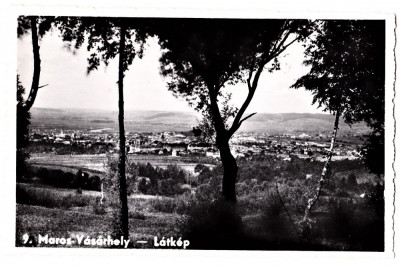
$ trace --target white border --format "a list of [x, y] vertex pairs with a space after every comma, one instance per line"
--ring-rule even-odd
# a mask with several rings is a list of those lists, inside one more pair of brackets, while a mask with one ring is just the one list
[[[385, 1], [374, 2], [362, 1], [349, 2], [340, 0], [328, 2], [311, 1], [281, 1], [280, 5], [255, 1], [230, 2], [222, 1], [209, 1], [197, 3], [189, 3], [185, 1], [149, 1], [143, 2], [123, 1], [38, 1], [34, 4], [26, 1], [3, 1], [1, 10], [1, 51], [3, 55], [1, 60], [0, 113], [1, 124], [0, 131], [0, 197], [1, 215], [0, 246], [2, 261], [22, 260], [26, 264], [34, 261], [72, 264], [74, 260], [83, 260], [84, 264], [110, 263], [115, 264], [120, 260], [130, 264], [149, 263], [149, 260], [156, 261], [161, 265], [180, 262], [190, 262], [190, 264], [202, 264], [210, 262], [221, 263], [227, 260], [231, 263], [245, 265], [251, 262], [279, 262], [300, 264], [312, 262], [314, 264], [362, 263], [361, 264], [394, 263], [392, 250], [393, 244], [392, 222], [393, 204], [392, 198], [394, 187], [390, 179], [393, 175], [392, 164], [394, 158], [392, 141], [394, 129], [392, 101], [393, 97], [394, 63], [393, 47], [395, 41], [393, 32], [395, 23], [395, 13], [399, 14], [393, 5]], [[386, 249], [385, 253], [361, 252], [319, 252], [249, 251], [186, 251], [164, 250], [139, 250], [67, 249], [27, 249], [14, 247], [15, 206], [15, 91], [8, 88], [15, 88], [16, 60], [16, 17], [22, 14], [59, 15], [164, 17], [188, 17], [286, 18], [369, 19], [386, 19], [386, 100], [385, 170], [386, 188], [385, 240]], [[400, 255], [400, 249], [396, 246], [397, 259]], [[395, 204], [399, 206], [399, 196]], [[395, 143], [400, 146], [398, 137]], [[400, 113], [396, 105], [396, 114]], [[400, 235], [399, 229], [396, 238]], [[399, 50], [397, 45], [397, 56]]]

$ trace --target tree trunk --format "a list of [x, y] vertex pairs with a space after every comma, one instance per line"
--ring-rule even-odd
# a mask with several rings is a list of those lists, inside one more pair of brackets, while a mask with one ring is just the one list
[[124, 118], [124, 101], [123, 90], [124, 68], [124, 64], [125, 38], [125, 27], [121, 25], [120, 32], [119, 61], [119, 78], [118, 82], [119, 96], [119, 135], [120, 139], [119, 152], [118, 173], [119, 177], [119, 183], [120, 209], [120, 220], [121, 232], [125, 239], [129, 239], [128, 213], [127, 197], [126, 178], [125, 172], [126, 156], [125, 145]]
[[330, 165], [333, 153], [334, 146], [338, 129], [339, 120], [340, 116], [340, 111], [337, 111], [336, 114], [335, 118], [334, 129], [332, 134], [330, 147], [325, 164], [320, 177], [317, 188], [316, 189], [316, 193], [313, 197], [308, 200], [308, 203], [303, 220], [307, 220], [309, 217], [310, 212], [312, 208], [318, 199], [328, 171], [328, 169]]
[[235, 204], [236, 202], [236, 192], [235, 188], [236, 180], [238, 169], [237, 165], [236, 160], [231, 153], [229, 144], [229, 140], [232, 135], [226, 130], [225, 125], [221, 116], [217, 101], [218, 89], [216, 85], [209, 85], [210, 106], [210, 110], [216, 134], [216, 144], [220, 152], [220, 156], [224, 172], [223, 174], [222, 187], [222, 195], [226, 201]]
[[34, 62], [34, 66], [33, 75], [30, 93], [28, 98], [25, 102], [25, 106], [26, 110], [30, 110], [34, 102], [39, 88], [39, 84], [41, 67], [41, 62], [39, 50], [40, 48], [38, 44], [38, 38], [37, 21], [37, 17], [30, 17], [31, 22], [32, 42], [33, 50]]
[[217, 135], [217, 145], [220, 152], [220, 156], [224, 172], [223, 171], [222, 190], [222, 194], [225, 200], [229, 202], [236, 203], [236, 192], [235, 188], [238, 169], [236, 160], [231, 153], [229, 143], [229, 138], [225, 138]]

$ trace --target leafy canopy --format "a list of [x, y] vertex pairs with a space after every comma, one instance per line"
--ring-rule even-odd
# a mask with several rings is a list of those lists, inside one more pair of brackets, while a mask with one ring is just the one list
[[384, 22], [380, 21], [339, 20], [330, 20], [328, 21], [320, 21], [316, 37], [312, 38], [305, 52], [307, 58], [304, 63], [312, 68], [310, 72], [298, 80], [292, 87], [297, 88], [302, 87], [313, 92], [313, 104], [318, 103], [319, 107], [323, 106], [325, 111], [342, 113], [347, 123], [363, 120], [373, 124], [372, 120], [382, 119], [384, 103]]
[[94, 70], [97, 70], [102, 62], [108, 67], [109, 62], [117, 56], [119, 52], [120, 38], [120, 28], [125, 27], [125, 45], [123, 67], [123, 71], [127, 71], [129, 67], [132, 63], [135, 57], [142, 58], [144, 50], [144, 44], [147, 37], [147, 33], [141, 30], [141, 21], [134, 18], [91, 17], [59, 17], [57, 21], [57, 26], [60, 31], [63, 41], [67, 42], [67, 47], [72, 50], [80, 49], [86, 43], [86, 49], [92, 53], [87, 60], [88, 62], [87, 74]]
[[305, 64], [311, 66], [310, 72], [298, 80], [292, 87], [304, 87], [314, 94], [313, 103], [317, 103], [321, 106], [325, 106], [325, 110], [343, 115], [347, 124], [359, 121], [364, 121], [373, 129], [367, 139], [364, 149], [364, 159], [371, 171], [379, 175], [384, 173], [384, 125], [385, 103], [385, 21], [353, 20], [327, 21], [320, 21], [317, 35], [310, 42], [306, 50], [307, 57]]
[[[196, 110], [209, 113], [215, 126], [224, 123], [224, 128], [232, 135], [240, 126], [242, 116], [254, 94], [261, 73], [265, 67], [270, 71], [279, 69], [278, 56], [293, 42], [306, 38], [310, 33], [310, 22], [301, 20], [221, 19], [158, 19], [152, 21], [152, 29], [159, 38], [163, 53], [161, 59], [161, 74], [166, 77], [169, 90], [177, 96], [184, 97]], [[240, 109], [228, 106], [230, 94], [223, 94], [221, 89], [227, 85], [233, 85], [247, 82], [249, 89], [249, 95]], [[236, 117], [230, 129], [226, 126], [227, 117]], [[214, 106], [218, 100], [222, 108]]]

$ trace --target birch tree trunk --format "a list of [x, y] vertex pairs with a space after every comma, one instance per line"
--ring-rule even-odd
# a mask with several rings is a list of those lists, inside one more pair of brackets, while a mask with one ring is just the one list
[[336, 140], [340, 115], [340, 111], [336, 111], [335, 119], [334, 128], [331, 139], [330, 148], [328, 152], [327, 159], [325, 163], [317, 186], [315, 195], [311, 198], [308, 201], [304, 216], [303, 221], [306, 221], [309, 217], [310, 212], [312, 208], [318, 199], [320, 195], [321, 190], [325, 181], [328, 170], [329, 167], [332, 159], [333, 151]]

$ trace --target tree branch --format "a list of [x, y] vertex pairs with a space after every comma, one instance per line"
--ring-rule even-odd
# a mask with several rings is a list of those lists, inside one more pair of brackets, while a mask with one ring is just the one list
[[[279, 36], [282, 36], [283, 34], [286, 30], [288, 26], [288, 21], [287, 19], [282, 27], [281, 32], [280, 30]], [[279, 42], [279, 39], [277, 39], [275, 43], [274, 44], [274, 45], [271, 50], [274, 51], [276, 49]]]
[[239, 110], [233, 122], [231, 127], [228, 131], [229, 137], [231, 137], [239, 128], [242, 122], [249, 117], [247, 117], [243, 120], [241, 119], [244, 113], [251, 101], [254, 95], [255, 89], [257, 87], [254, 87], [250, 86], [248, 95], [245, 101]]
[[44, 84], [46, 85], [39, 86], [38, 89], [48, 86], [50, 84]]
[[257, 112], [253, 113], [242, 119], [241, 120], [239, 123], [241, 126], [242, 122], [243, 122], [256, 114], [258, 113], [255, 113]]
[[248, 89], [249, 88], [251, 88], [251, 80], [254, 72], [254, 68], [256, 63], [256, 55], [255, 53], [253, 59], [249, 72], [249, 76], [247, 80]]
[[288, 44], [283, 46], [280, 50], [281, 51], [276, 51], [276, 53], [274, 54], [272, 54], [271, 59], [278, 56], [284, 51], [286, 50], [286, 48], [292, 44], [300, 39], [300, 36], [297, 37], [289, 43]]
[[291, 216], [283, 201], [279, 192], [278, 185], [277, 181], [275, 181], [275, 189], [281, 204], [282, 205], [284, 210], [292, 224], [295, 229], [296, 232], [299, 238], [301, 234], [299, 230]]
[[[259, 68], [257, 70], [252, 83], [251, 85], [250, 76], [247, 82], [249, 91], [246, 99], [239, 110], [233, 122], [231, 127], [228, 132], [230, 138], [237, 130], [238, 130], [241, 124], [244, 120], [240, 121], [243, 115], [251, 101], [253, 97], [258, 84], [258, 81], [264, 66], [267, 63], [263, 60], [261, 60]], [[249, 75], [253, 75], [253, 70], [252, 72], [251, 70]]]
[[[274, 45], [273, 49], [271, 51], [273, 52], [270, 54], [274, 54], [274, 51], [278, 51], [286, 41], [289, 36], [292, 33], [289, 31], [285, 33], [287, 34], [285, 35], [284, 36], [280, 42], [279, 43], [279, 38], [277, 41]], [[281, 33], [281, 35], [283, 35], [285, 31], [285, 28]]]

